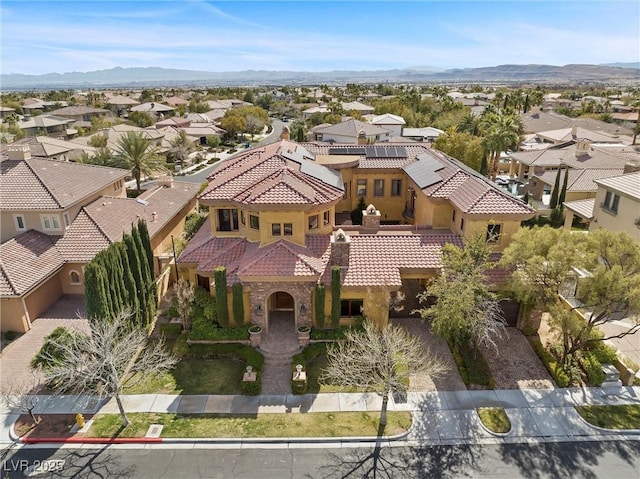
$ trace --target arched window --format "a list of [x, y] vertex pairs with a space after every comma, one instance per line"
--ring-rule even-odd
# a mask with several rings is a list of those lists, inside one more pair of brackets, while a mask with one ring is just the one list
[[75, 285], [80, 284], [80, 276], [78, 272], [74, 270], [73, 270], [69, 272], [70, 278], [70, 283]]

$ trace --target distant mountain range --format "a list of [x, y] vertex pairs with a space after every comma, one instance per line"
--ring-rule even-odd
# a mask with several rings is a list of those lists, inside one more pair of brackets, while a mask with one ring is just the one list
[[103, 88], [110, 87], [173, 86], [181, 85], [202, 86], [242, 85], [246, 86], [310, 84], [343, 84], [349, 82], [362, 83], [399, 82], [425, 83], [436, 82], [496, 82], [555, 83], [624, 81], [640, 81], [640, 63], [618, 63], [609, 65], [576, 64], [560, 66], [534, 64], [524, 65], [501, 65], [492, 67], [439, 70], [433, 67], [423, 66], [401, 69], [366, 71], [339, 70], [327, 72], [281, 71], [250, 70], [235, 72], [216, 72], [168, 69], [156, 67], [136, 68], [117, 68], [87, 72], [50, 73], [41, 75], [0, 74], [0, 85], [3, 90], [85, 87]]

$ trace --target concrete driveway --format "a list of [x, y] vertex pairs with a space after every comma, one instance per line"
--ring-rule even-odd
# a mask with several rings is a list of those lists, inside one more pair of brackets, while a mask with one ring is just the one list
[[6, 346], [0, 355], [0, 390], [4, 390], [10, 383], [29, 379], [31, 372], [30, 361], [40, 349], [44, 342], [44, 338], [57, 327], [62, 326], [88, 331], [89, 329], [87, 319], [80, 319], [85, 317], [84, 296], [68, 295], [63, 297], [45, 313], [32, 323], [32, 329]]

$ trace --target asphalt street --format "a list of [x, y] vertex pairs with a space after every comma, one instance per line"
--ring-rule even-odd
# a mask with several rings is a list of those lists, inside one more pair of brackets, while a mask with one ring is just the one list
[[637, 479], [640, 475], [640, 441], [604, 441], [440, 446], [358, 447], [327, 448], [323, 446], [292, 448], [274, 448], [269, 445], [248, 449], [225, 449], [217, 445], [194, 445], [189, 443], [157, 446], [113, 446], [51, 449], [30, 447], [11, 450], [3, 459], [2, 478], [42, 477], [47, 478], [189, 478], [259, 479], [304, 478], [308, 479], [349, 478], [476, 478], [588, 478]]

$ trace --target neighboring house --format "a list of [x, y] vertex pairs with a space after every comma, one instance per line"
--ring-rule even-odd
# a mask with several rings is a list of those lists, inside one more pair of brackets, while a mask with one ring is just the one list
[[357, 101], [351, 102], [343, 102], [342, 107], [345, 112], [356, 111], [362, 115], [373, 114], [375, 110], [375, 108]]
[[111, 113], [111, 111], [106, 109], [83, 106], [72, 106], [61, 108], [51, 111], [51, 115], [53, 115], [74, 120], [74, 122], [90, 122], [92, 118], [99, 118]]
[[66, 137], [71, 134], [75, 134], [75, 130], [71, 131], [70, 127], [74, 122], [74, 120], [68, 118], [52, 116], [53, 115], [41, 115], [28, 118], [26, 115], [23, 120], [18, 122], [17, 126], [24, 132], [26, 136], [30, 136], [47, 135], [59, 137]]
[[[136, 198], [128, 198], [124, 196], [101, 196], [82, 206], [74, 220], [61, 232], [46, 234], [30, 229], [12, 238], [0, 245], [0, 292], [1, 304], [0, 315], [2, 331], [26, 332], [30, 329], [32, 321], [54, 304], [64, 294], [84, 294], [84, 266], [99, 252], [111, 244], [120, 240], [140, 218], [145, 220], [149, 231], [157, 274], [171, 259], [172, 236], [179, 237], [184, 229], [185, 218], [195, 208], [195, 197], [199, 188], [197, 184], [173, 182], [168, 179]], [[77, 183], [65, 185], [65, 190], [73, 193]], [[87, 167], [91, 165], [67, 164], [73, 167]], [[24, 204], [29, 202], [23, 197]]]
[[189, 101], [177, 96], [173, 96], [165, 99], [165, 103], [173, 107], [177, 107], [183, 105], [188, 105]]
[[119, 117], [124, 113], [129, 111], [130, 108], [141, 103], [131, 98], [121, 95], [115, 95], [113, 96], [108, 96], [105, 103], [114, 110]]
[[131, 107], [130, 110], [132, 112], [145, 112], [153, 115], [157, 117], [163, 117], [167, 114], [171, 113], [172, 114], [176, 109], [158, 102], [147, 102]]
[[417, 141], [431, 143], [435, 141], [444, 131], [436, 128], [430, 127], [425, 127], [421, 128], [402, 128], [402, 135], [403, 137]]
[[374, 116], [369, 122], [374, 125], [387, 129], [391, 131], [391, 136], [402, 136], [402, 132], [403, 128], [406, 123], [404, 119], [400, 116], [387, 113], [386, 114]]
[[[272, 315], [288, 315], [292, 326], [317, 324], [313, 295], [317, 284], [324, 284], [326, 292], [325, 315], [329, 315], [331, 300], [331, 270], [335, 266], [341, 269], [340, 316], [345, 323], [363, 314], [382, 325], [388, 321], [389, 311], [380, 305], [388, 293], [398, 291], [406, 292], [405, 315], [419, 306], [415, 298], [429, 280], [439, 274], [442, 266], [442, 246], [449, 243], [461, 245], [463, 235], [484, 234], [497, 252], [502, 251], [523, 220], [533, 217], [534, 210], [501, 190], [495, 185], [457, 161], [418, 143], [332, 146], [325, 143], [294, 143], [286, 139], [243, 152], [234, 158], [223, 161], [208, 179], [209, 184], [198, 200], [210, 209], [209, 219], [197, 233], [178, 259], [180, 275], [212, 292], [214, 269], [226, 267], [228, 287], [238, 283], [242, 285], [245, 319], [268, 329]], [[360, 198], [366, 202], [362, 226], [340, 225], [335, 218], [346, 217], [358, 204]]]
[[640, 242], [640, 167], [636, 164], [628, 164], [623, 175], [596, 180], [597, 188], [595, 198], [578, 201], [565, 202], [565, 228], [570, 229], [573, 223], [574, 217], [578, 217], [583, 221], [587, 223], [590, 231], [602, 228], [615, 232], [624, 231]]
[[191, 123], [190, 119], [179, 117], [172, 117], [157, 122], [153, 126], [157, 129], [165, 127], [173, 127], [180, 128], [189, 127]]
[[28, 230], [36, 230], [49, 235], [61, 236], [77, 215], [82, 207], [100, 197], [105, 195], [126, 197], [124, 178], [131, 173], [127, 170], [44, 159], [32, 158], [29, 144], [15, 144], [7, 147], [8, 158], [2, 159], [0, 179], [0, 199], [1, 239], [2, 243]]
[[[559, 188], [562, 188], [564, 180], [564, 175], [568, 173], [567, 187], [565, 199], [567, 202], [586, 199], [595, 197], [597, 188], [596, 180], [617, 176], [623, 174], [624, 168], [599, 168], [583, 169], [567, 168], [561, 172]], [[530, 194], [534, 200], [542, 202], [543, 206], [548, 206], [550, 197], [554, 188], [557, 171], [548, 170], [540, 175], [536, 175], [530, 180], [528, 189]]]
[[16, 109], [10, 107], [2, 106], [0, 104], [0, 118], [2, 118], [3, 119], [16, 112]]
[[587, 140], [592, 143], [607, 144], [619, 144], [625, 140], [616, 135], [611, 135], [606, 133], [593, 131], [574, 125], [570, 128], [564, 128], [553, 130], [537, 132], [535, 135], [540, 141], [552, 145], [562, 144], [570, 141]]
[[330, 111], [328, 106], [324, 105], [318, 105], [320, 106], [316, 106], [309, 108], [308, 108], [302, 111], [303, 119], [307, 120], [308, 119], [312, 116], [317, 113], [322, 114], [328, 113]]
[[519, 114], [522, 122], [525, 134], [570, 128], [574, 126], [580, 127], [590, 131], [613, 135], [625, 136], [629, 137], [633, 135], [633, 131], [616, 124], [590, 118], [572, 118], [550, 111], [549, 112], [541, 111], [539, 107], [534, 107], [528, 112]]
[[69, 141], [62, 140], [45, 136], [37, 136], [35, 137], [26, 137], [11, 144], [13, 145], [28, 145], [30, 150], [31, 157], [36, 158], [43, 158], [52, 160], [67, 161], [75, 161], [81, 158], [82, 154], [85, 153], [92, 155], [96, 152], [96, 148], [87, 145], [83, 145]]
[[509, 175], [523, 181], [536, 175], [541, 176], [547, 170], [556, 170], [561, 167], [566, 167], [580, 169], [603, 168], [623, 168], [627, 162], [640, 158], [640, 152], [629, 146], [608, 146], [604, 144], [593, 145], [588, 140], [578, 140], [567, 145], [562, 144], [541, 150], [511, 152], [509, 155], [511, 159], [509, 170]]
[[357, 120], [351, 119], [334, 125], [324, 126], [319, 126], [313, 129], [313, 137], [315, 141], [349, 144], [372, 143], [376, 142], [387, 141], [391, 135], [391, 130]]
[[44, 101], [37, 99], [24, 99], [22, 107], [25, 114], [38, 114], [44, 112], [48, 112], [56, 108], [65, 107], [68, 105], [66, 101]]

